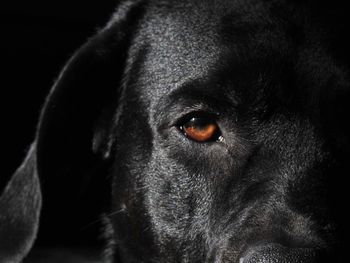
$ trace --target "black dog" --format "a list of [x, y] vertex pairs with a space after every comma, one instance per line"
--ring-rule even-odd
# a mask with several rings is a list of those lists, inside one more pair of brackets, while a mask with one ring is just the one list
[[[30, 250], [38, 228], [41, 203], [39, 181], [60, 177], [68, 187], [89, 173], [112, 179], [111, 213], [108, 217], [108, 262], [267, 262], [336, 262], [342, 258], [341, 227], [347, 222], [341, 214], [345, 207], [346, 189], [343, 180], [349, 146], [346, 109], [349, 96], [349, 79], [345, 67], [339, 64], [323, 42], [319, 30], [305, 7], [297, 1], [250, 0], [190, 1], [123, 1], [109, 24], [76, 53], [64, 69], [51, 92], [43, 109], [36, 138], [23, 165], [17, 171], [0, 197], [0, 262], [19, 262]], [[98, 173], [98, 166], [107, 167], [105, 174]], [[62, 201], [66, 192], [62, 188]]]

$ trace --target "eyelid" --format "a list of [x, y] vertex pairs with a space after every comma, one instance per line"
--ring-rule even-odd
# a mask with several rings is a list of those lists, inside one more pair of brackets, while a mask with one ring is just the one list
[[193, 111], [193, 108], [192, 111], [186, 112], [185, 112], [170, 125], [173, 126], [180, 126], [191, 120], [193, 118], [207, 118], [211, 120], [212, 121], [216, 122], [219, 116], [219, 113], [210, 111]]
[[158, 132], [162, 133], [162, 131], [166, 130], [173, 127], [178, 127], [187, 120], [189, 120], [191, 116], [209, 116], [214, 120], [218, 120], [220, 115], [218, 111], [214, 108], [207, 104], [199, 102], [198, 103], [194, 102], [190, 103], [179, 103], [175, 106], [174, 104], [165, 109], [159, 110], [157, 112], [154, 116], [155, 122], [157, 123], [157, 127]]

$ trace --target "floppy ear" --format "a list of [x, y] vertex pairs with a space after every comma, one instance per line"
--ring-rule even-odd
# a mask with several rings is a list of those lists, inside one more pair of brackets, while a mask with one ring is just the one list
[[40, 174], [50, 174], [55, 173], [62, 174], [57, 170], [68, 171], [77, 167], [79, 171], [86, 169], [89, 164], [86, 159], [93, 154], [92, 144], [96, 125], [98, 125], [101, 118], [105, 118], [108, 114], [106, 110], [110, 104], [115, 111], [117, 104], [121, 90], [120, 86], [124, 72], [129, 46], [135, 26], [142, 11], [139, 1], [126, 1], [119, 9], [109, 25], [86, 43], [71, 59], [64, 68], [49, 95], [43, 110], [37, 134], [37, 149], [38, 167]]
[[[43, 235], [42, 242], [53, 243], [58, 240], [73, 243], [75, 239], [82, 240], [81, 230], [94, 220], [94, 216], [101, 210], [100, 204], [105, 201], [105, 197], [109, 195], [109, 191], [100, 190], [94, 193], [97, 187], [105, 186], [107, 180], [104, 175], [105, 164], [108, 160], [107, 156], [102, 157], [93, 150], [94, 138], [96, 134], [96, 126], [111, 122], [117, 104], [129, 46], [135, 28], [143, 9], [140, 1], [124, 1], [120, 6], [109, 24], [77, 51], [64, 68], [49, 95], [42, 111], [35, 142], [22, 166], [15, 173], [0, 197], [0, 261], [8, 258], [7, 262], [18, 262], [24, 257], [31, 247], [37, 232], [41, 199], [38, 177], [40, 178], [44, 203], [40, 221], [39, 240]], [[97, 173], [102, 173], [97, 177], [93, 177]], [[99, 149], [94, 145], [96, 150], [107, 151]]]
[[112, 125], [114, 114], [117, 108], [130, 43], [143, 9], [140, 1], [125, 1], [119, 7], [111, 22], [95, 36], [88, 41], [71, 59], [66, 65], [55, 84], [48, 98], [42, 113], [37, 136], [37, 160], [39, 177], [42, 181], [44, 204], [41, 225], [42, 232], [49, 233], [48, 239], [60, 240], [64, 243], [70, 243], [81, 240], [87, 240], [99, 233], [97, 228], [94, 233], [90, 233], [89, 225], [99, 219], [98, 216], [103, 212], [110, 194], [107, 176], [108, 169], [107, 165], [109, 160], [106, 156], [110, 149], [100, 149], [97, 141], [103, 131], [107, 133], [108, 125]]
[[41, 202], [41, 195], [38, 177], [36, 170], [36, 163], [35, 144], [33, 144], [26, 158], [21, 166], [16, 171], [0, 196], [0, 256], [1, 262], [20, 262], [23, 257], [29, 252], [36, 235], [38, 227]]

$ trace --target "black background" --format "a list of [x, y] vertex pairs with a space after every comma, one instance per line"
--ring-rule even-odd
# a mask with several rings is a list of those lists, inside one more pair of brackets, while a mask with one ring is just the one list
[[75, 50], [100, 28], [104, 25], [113, 12], [116, 1], [109, 0], [99, 1], [84, 1], [80, 0], [70, 1], [60, 1], [54, 0], [43, 3], [35, 1], [8, 2], [0, 4], [1, 44], [0, 48], [1, 78], [1, 121], [3, 134], [2, 149], [3, 156], [6, 156], [6, 160], [3, 164], [0, 179], [4, 183], [6, 174], [8, 177], [20, 163], [23, 158], [28, 147], [34, 136], [35, 127], [40, 109], [49, 90], [62, 67]]

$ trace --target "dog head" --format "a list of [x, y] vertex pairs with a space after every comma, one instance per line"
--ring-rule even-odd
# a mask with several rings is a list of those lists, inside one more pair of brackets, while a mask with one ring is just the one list
[[[326, 258], [336, 261], [335, 248], [341, 248], [339, 230], [346, 220], [341, 218], [345, 195], [342, 180], [348, 148], [348, 130], [344, 124], [349, 88], [347, 73], [328, 51], [302, 4], [283, 1], [123, 1], [107, 26], [78, 51], [62, 72], [50, 94], [43, 110], [35, 143], [25, 163], [15, 175], [7, 188], [14, 194], [22, 189], [10, 184], [18, 177], [25, 178], [23, 189], [29, 185], [30, 198], [19, 197], [19, 203], [29, 203], [30, 213], [17, 222], [17, 212], [28, 209], [16, 206], [6, 189], [0, 200], [2, 210], [1, 242], [7, 238], [5, 230], [17, 233], [25, 217], [26, 235], [18, 234], [22, 239], [8, 242], [18, 258], [26, 253], [35, 235], [40, 199], [36, 174], [42, 178], [70, 182], [66, 189], [75, 188], [89, 173], [111, 178], [111, 203], [108, 232], [110, 240], [109, 262], [320, 262]], [[102, 174], [95, 167], [107, 167]], [[19, 242], [23, 252], [18, 253]], [[68, 196], [61, 199], [70, 202]]]

